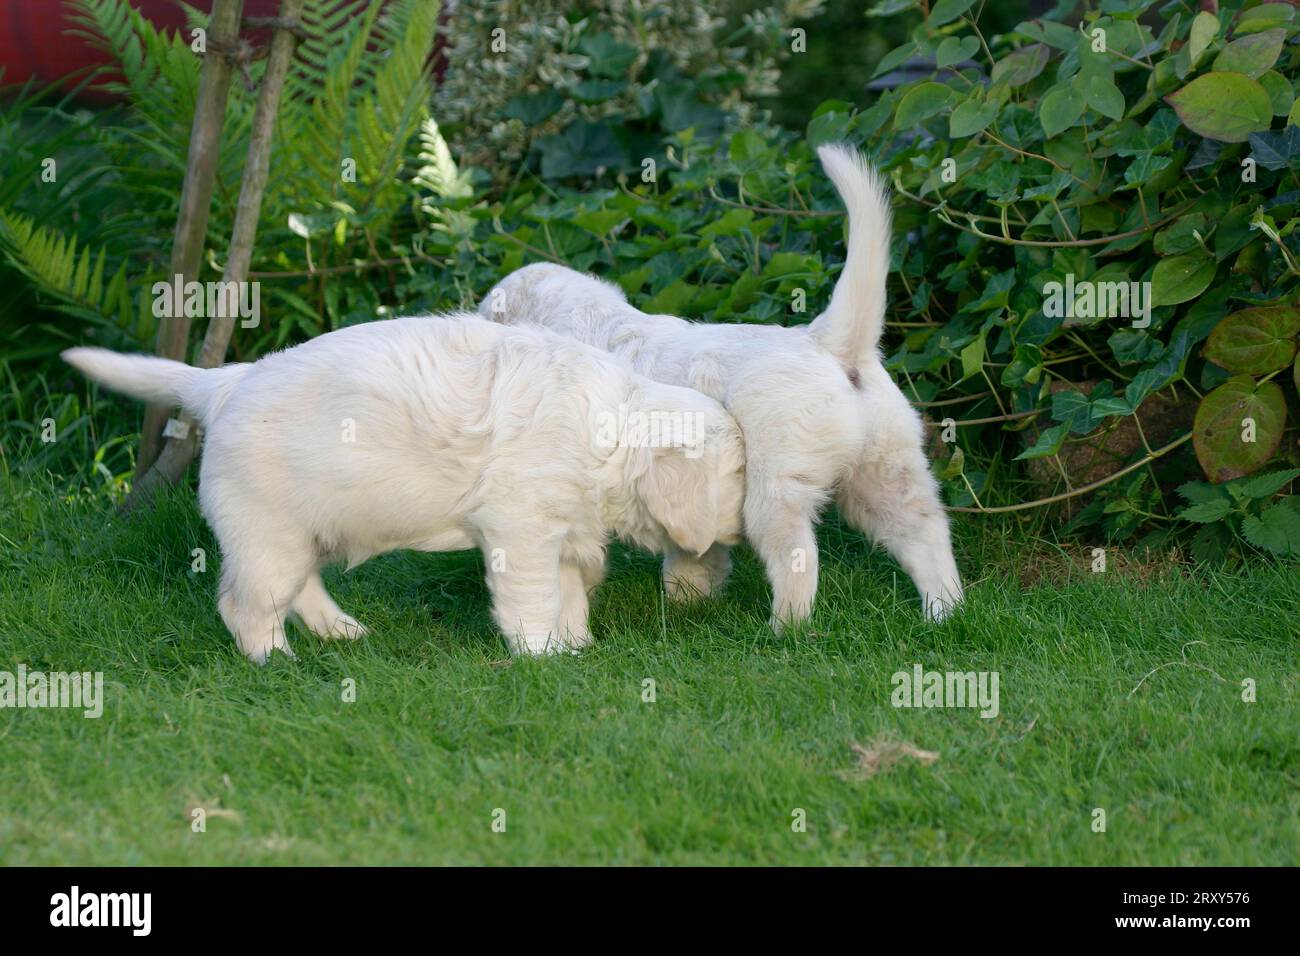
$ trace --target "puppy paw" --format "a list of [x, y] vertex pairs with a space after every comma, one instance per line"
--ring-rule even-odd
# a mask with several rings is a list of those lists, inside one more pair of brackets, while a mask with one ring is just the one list
[[594, 643], [594, 637], [589, 631], [575, 632], [572, 631], [567, 633], [564, 643], [570, 652], [576, 654]]
[[777, 636], [781, 636], [796, 632], [809, 625], [811, 617], [811, 608], [798, 611], [784, 610], [780, 613], [774, 611], [769, 620], [769, 626]]
[[939, 623], [950, 617], [960, 604], [962, 597], [928, 595], [925, 600], [924, 612], [926, 620], [935, 623]]
[[249, 661], [259, 666], [263, 666], [269, 661], [271, 654], [275, 651], [279, 651], [291, 660], [296, 660], [297, 656], [288, 645], [287, 641], [282, 638], [276, 641], [254, 646], [249, 646], [241, 643], [239, 646], [241, 651]]
[[[534, 636], [524, 635], [509, 638], [511, 652], [516, 656], [527, 656], [538, 657], [562, 654], [578, 654], [582, 646], [587, 644], [575, 645], [572, 638], [564, 639], [552, 634]], [[590, 643], [589, 637], [586, 643]]]
[[316, 632], [320, 637], [328, 639], [340, 639], [355, 640], [366, 636], [369, 632], [367, 628], [349, 615], [341, 614], [326, 630]]
[[366, 636], [369, 632], [367, 628], [350, 615], [340, 611], [333, 614], [323, 613], [303, 613], [299, 611], [296, 615], [300, 623], [313, 634], [322, 639], [335, 639], [354, 640]]

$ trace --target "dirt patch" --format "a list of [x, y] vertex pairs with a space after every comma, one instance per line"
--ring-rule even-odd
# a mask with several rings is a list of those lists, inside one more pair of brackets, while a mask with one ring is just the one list
[[[1098, 574], [1107, 579], [1129, 583], [1147, 584], [1181, 576], [1192, 562], [1187, 554], [1175, 547], [1162, 551], [1140, 550], [1125, 550], [1114, 546], [1079, 544], [1067, 550], [1048, 548], [1033, 549], [1016, 562], [1014, 572], [1022, 590], [1060, 585], [1087, 575]], [[1104, 556], [1104, 571], [1100, 562]], [[1099, 548], [1104, 555], [1095, 554]]]

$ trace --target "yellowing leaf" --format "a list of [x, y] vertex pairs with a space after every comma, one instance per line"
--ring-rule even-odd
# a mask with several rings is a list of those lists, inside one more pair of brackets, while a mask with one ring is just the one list
[[1185, 126], [1204, 137], [1223, 142], [1244, 142], [1251, 132], [1268, 130], [1272, 117], [1272, 107], [1268, 94], [1256, 80], [1242, 73], [1214, 72], [1198, 77], [1176, 92], [1165, 97]]

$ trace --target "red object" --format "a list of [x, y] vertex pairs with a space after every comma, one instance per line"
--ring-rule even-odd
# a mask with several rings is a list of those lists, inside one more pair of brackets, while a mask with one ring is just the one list
[[[81, 37], [67, 34], [77, 26], [71, 19], [73, 9], [61, 0], [0, 0], [0, 66], [4, 69], [2, 85], [21, 84], [34, 76], [39, 83], [47, 83], [62, 79], [87, 68], [111, 62], [111, 56]], [[171, 31], [181, 30], [185, 24], [185, 12], [172, 0], [128, 0], [131, 4], [156, 26]], [[279, 8], [279, 0], [244, 0], [244, 16], [274, 16]], [[193, 0], [192, 5], [206, 12], [210, 11], [213, 0]], [[103, 93], [92, 97], [104, 100]]]

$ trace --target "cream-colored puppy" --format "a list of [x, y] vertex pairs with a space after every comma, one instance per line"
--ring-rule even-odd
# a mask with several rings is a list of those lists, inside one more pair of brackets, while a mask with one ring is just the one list
[[275, 649], [290, 653], [283, 626], [287, 611], [321, 637], [358, 637], [366, 631], [326, 594], [318, 571], [324, 561], [344, 561], [350, 567], [390, 550], [450, 551], [478, 547], [485, 557], [494, 618], [516, 654], [577, 649], [589, 643], [587, 591], [602, 578], [610, 532], [648, 549], [704, 554], [711, 545], [740, 540], [744, 447], [738, 428], [718, 403], [693, 391], [642, 379], [615, 357], [540, 329], [510, 329], [466, 314], [381, 321], [345, 328], [251, 363], [206, 370], [163, 359], [78, 347], [63, 353], [69, 363], [104, 385], [151, 402], [178, 404], [195, 416], [206, 432], [200, 479], [200, 504], [220, 543], [223, 559], [218, 609], [242, 652], [260, 663]]
[[[885, 370], [877, 347], [884, 326], [891, 226], [888, 190], [854, 150], [830, 145], [818, 151], [824, 167], [845, 202], [850, 223], [846, 262], [827, 309], [808, 326], [789, 328], [765, 325], [692, 323], [673, 316], [646, 314], [632, 307], [618, 287], [558, 265], [529, 265], [504, 278], [480, 305], [480, 314], [509, 325], [539, 324], [627, 358], [640, 373], [663, 382], [692, 387], [721, 401], [744, 432], [747, 460], [744, 530], [763, 560], [773, 589], [773, 625], [801, 621], [810, 614], [817, 589], [818, 551], [813, 526], [824, 503], [834, 495], [844, 519], [887, 548], [914, 580], [927, 617], [942, 618], [962, 597], [962, 587], [953, 556], [947, 519], [924, 454], [922, 421]], [[725, 545], [716, 546], [703, 556], [670, 551], [664, 567], [665, 583], [678, 583], [677, 593], [710, 592], [724, 580], [730, 565]]]

